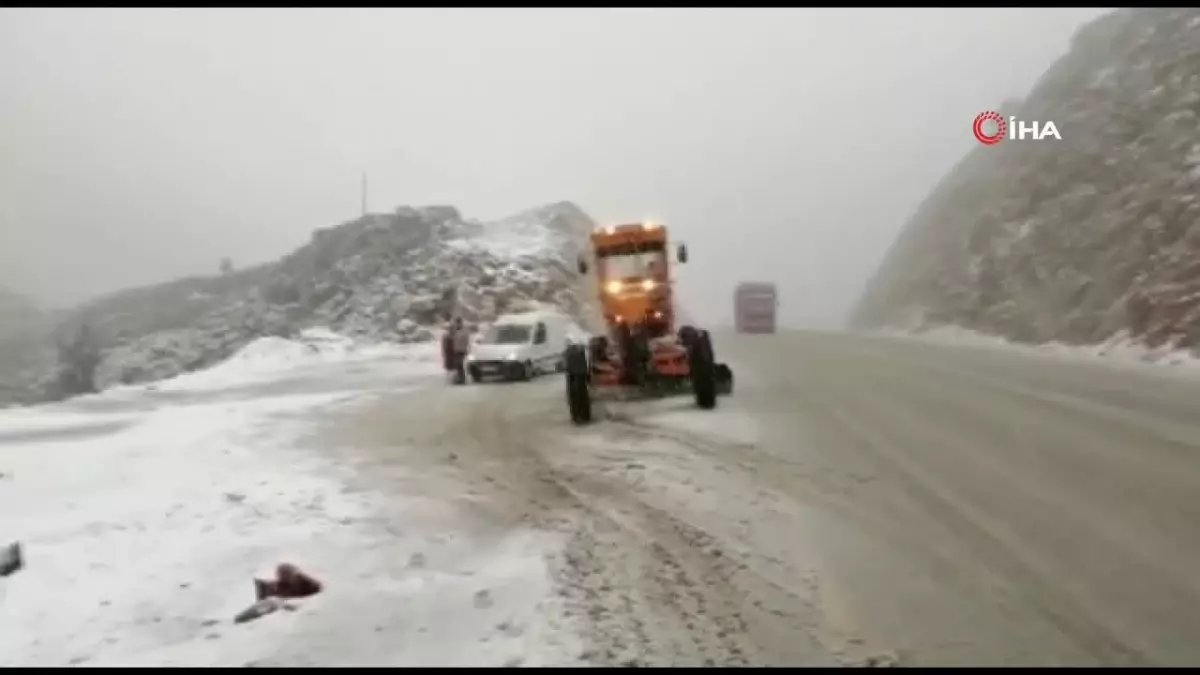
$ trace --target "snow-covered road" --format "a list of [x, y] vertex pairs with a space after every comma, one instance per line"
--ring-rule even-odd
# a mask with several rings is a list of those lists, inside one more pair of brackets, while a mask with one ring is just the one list
[[[21, 540], [29, 565], [0, 582], [0, 666], [64, 663], [214, 665], [785, 665], [1178, 664], [1195, 662], [1200, 596], [1193, 569], [1200, 553], [1197, 506], [1200, 381], [1171, 368], [880, 337], [784, 332], [775, 336], [717, 337], [737, 374], [737, 391], [714, 411], [697, 411], [688, 398], [600, 406], [602, 420], [585, 429], [569, 425], [559, 377], [509, 385], [448, 386], [431, 349], [302, 355], [300, 365], [255, 359], [151, 388], [130, 388], [44, 408], [0, 412], [0, 541]], [[322, 593], [249, 624], [233, 624], [233, 615], [253, 601], [252, 577], [283, 561], [296, 563], [326, 584]]]
[[[790, 543], [745, 529], [772, 503], [744, 474], [732, 475], [719, 458], [695, 450], [699, 437], [740, 446], [754, 442], [754, 429], [735, 405], [706, 415], [681, 400], [637, 407], [637, 420], [613, 406], [613, 423], [582, 431], [566, 424], [559, 378], [509, 386], [448, 387], [430, 349], [333, 356], [277, 345], [285, 358], [270, 359], [261, 346], [213, 370], [146, 387], [129, 387], [52, 406], [0, 412], [0, 541], [22, 541], [27, 567], [0, 582], [0, 665], [68, 664], [279, 665], [330, 664], [466, 665], [745, 664], [776, 661], [835, 662], [804, 617], [787, 617], [776, 601], [779, 585], [762, 566], [763, 550], [797, 563]], [[282, 561], [297, 564], [326, 584], [322, 594], [295, 602], [296, 609], [237, 625], [231, 619], [254, 601], [252, 580]], [[730, 504], [730, 494], [750, 497]]]
[[556, 624], [577, 638], [581, 649], [568, 662], [602, 665], [740, 665], [770, 663], [835, 663], [853, 661], [858, 655], [828, 649], [829, 640], [810, 612], [794, 613], [795, 607], [814, 602], [815, 587], [790, 584], [806, 575], [803, 528], [807, 513], [792, 508], [792, 502], [759, 488], [752, 475], [729, 464], [725, 449], [753, 447], [756, 432], [734, 400], [714, 413], [695, 410], [687, 399], [608, 407], [609, 420], [586, 430], [572, 427], [566, 418], [560, 378], [523, 385], [451, 388], [378, 399], [330, 431], [328, 445], [345, 448], [359, 462], [373, 463], [381, 492], [444, 495], [457, 490], [456, 501], [495, 529], [533, 528], [558, 536], [562, 550], [546, 560], [558, 597]]
[[761, 339], [728, 339], [719, 343], [753, 380], [737, 396], [758, 423], [760, 442], [746, 457], [762, 486], [808, 506], [813, 517], [808, 544], [819, 558], [817, 579], [822, 590], [821, 621], [854, 636], [867, 651], [896, 653], [902, 663], [922, 665], [1191, 665], [1200, 661], [1200, 575], [1200, 377], [1181, 359], [1160, 359], [1153, 364], [1078, 354], [1062, 348], [1034, 349], [830, 333], [787, 332]]

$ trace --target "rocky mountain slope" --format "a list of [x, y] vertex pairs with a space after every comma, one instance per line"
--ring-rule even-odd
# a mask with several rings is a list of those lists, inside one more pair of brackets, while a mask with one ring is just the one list
[[[308, 327], [327, 327], [352, 337], [409, 342], [433, 339], [433, 329], [453, 313], [471, 322], [486, 322], [499, 313], [548, 304], [579, 315], [588, 301], [580, 291], [573, 262], [594, 222], [574, 204], [562, 202], [532, 209], [494, 223], [467, 219], [451, 206], [402, 207], [389, 214], [374, 214], [314, 233], [309, 242], [278, 262], [212, 277], [184, 279], [101, 297], [69, 313], [42, 342], [52, 345], [75, 334], [85, 324], [101, 344], [96, 380], [99, 387], [161, 379], [219, 362], [256, 337], [291, 336]], [[20, 400], [55, 398], [53, 369], [47, 365], [8, 390], [21, 390]]]
[[1041, 79], [1024, 102], [1009, 103], [999, 112], [1025, 120], [1054, 120], [1064, 139], [1060, 142], [1005, 142], [972, 150], [933, 191], [909, 221], [851, 317], [858, 328], [952, 324], [1024, 342], [1058, 341], [1087, 345], [1125, 336], [1154, 347], [1197, 348], [1200, 338], [1200, 8], [1121, 9], [1080, 28], [1069, 50]]

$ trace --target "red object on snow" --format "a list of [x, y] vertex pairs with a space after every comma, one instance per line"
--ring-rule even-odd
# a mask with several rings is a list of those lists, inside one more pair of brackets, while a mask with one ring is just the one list
[[14, 542], [6, 546], [0, 548], [0, 577], [8, 576], [21, 570], [24, 566], [24, 562], [20, 542]]
[[321, 583], [300, 570], [294, 565], [287, 563], [279, 565], [276, 570], [276, 578], [271, 580], [254, 579], [256, 599], [260, 601], [271, 597], [284, 598], [302, 598], [317, 594], [323, 589]]

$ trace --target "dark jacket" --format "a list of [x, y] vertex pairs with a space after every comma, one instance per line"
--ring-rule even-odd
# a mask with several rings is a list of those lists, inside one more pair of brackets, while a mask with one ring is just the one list
[[450, 338], [452, 347], [455, 353], [462, 354], [466, 353], [469, 349], [470, 345], [470, 332], [465, 326], [459, 327], [452, 325], [448, 327], [447, 332]]

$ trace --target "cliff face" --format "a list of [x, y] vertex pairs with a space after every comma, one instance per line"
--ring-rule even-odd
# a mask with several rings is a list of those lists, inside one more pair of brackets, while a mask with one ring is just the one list
[[904, 228], [851, 318], [858, 328], [952, 324], [1025, 342], [1100, 343], [1121, 333], [1154, 347], [1197, 348], [1200, 338], [1200, 8], [1122, 9], [1080, 28], [1068, 52], [1039, 81], [1025, 102], [1005, 105], [1000, 112], [1025, 120], [1054, 120], [1063, 136], [1062, 142], [1005, 142], [972, 150], [931, 193]]
[[212, 277], [185, 279], [117, 293], [89, 302], [36, 332], [37, 354], [28, 349], [30, 341], [0, 358], [14, 365], [20, 358], [23, 369], [0, 369], [0, 403], [53, 399], [68, 393], [55, 390], [54, 346], [73, 337], [84, 324], [98, 344], [101, 359], [95, 375], [98, 387], [156, 380], [212, 365], [260, 336], [292, 337], [307, 328], [325, 327], [355, 338], [408, 342], [432, 339], [433, 329], [451, 315], [463, 316], [468, 322], [486, 322], [503, 312], [550, 304], [576, 316], [586, 312], [589, 297], [581, 292], [573, 261], [584, 246], [594, 222], [573, 203], [561, 202], [532, 209], [498, 221], [484, 222], [462, 217], [453, 206], [401, 207], [392, 213], [371, 215], [314, 233], [308, 243], [277, 262]]

